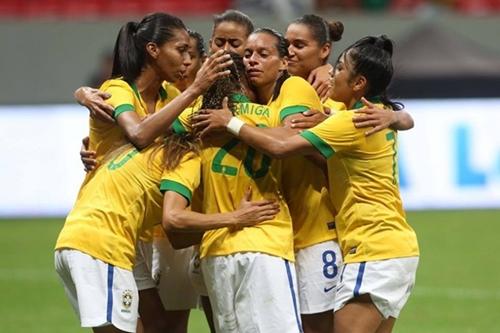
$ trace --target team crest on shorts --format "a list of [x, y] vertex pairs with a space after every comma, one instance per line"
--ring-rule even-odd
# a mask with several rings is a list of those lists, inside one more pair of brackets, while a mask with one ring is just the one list
[[125, 290], [122, 294], [122, 312], [130, 312], [129, 308], [131, 307], [133, 299], [133, 294], [131, 290]]

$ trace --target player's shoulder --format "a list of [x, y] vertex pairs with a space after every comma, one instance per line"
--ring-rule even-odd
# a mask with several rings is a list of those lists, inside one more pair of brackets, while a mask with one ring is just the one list
[[111, 79], [104, 81], [100, 88], [101, 90], [105, 90], [111, 88], [111, 87], [116, 88], [123, 88], [123, 89], [132, 91], [134, 89], [133, 88], [129, 83], [124, 80], [120, 78], [114, 78], [116, 79]]
[[302, 78], [303, 77], [295, 76], [290, 76], [290, 77], [286, 79], [283, 83], [282, 88], [294, 88], [298, 89], [300, 88], [313, 89], [309, 82]]

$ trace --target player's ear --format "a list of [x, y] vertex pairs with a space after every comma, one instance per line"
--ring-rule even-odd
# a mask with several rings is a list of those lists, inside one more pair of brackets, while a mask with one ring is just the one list
[[156, 60], [158, 58], [160, 51], [160, 50], [157, 44], [152, 42], [148, 42], [146, 45], [146, 50], [151, 57]]
[[357, 75], [352, 82], [353, 82], [353, 90], [357, 92], [362, 91], [363, 91], [368, 88], [368, 82], [365, 76], [361, 75]]

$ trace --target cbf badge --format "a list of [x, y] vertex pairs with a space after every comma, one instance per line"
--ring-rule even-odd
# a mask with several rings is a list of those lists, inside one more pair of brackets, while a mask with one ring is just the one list
[[125, 290], [122, 294], [122, 312], [130, 312], [130, 308], [132, 304], [133, 298], [133, 294], [131, 290]]

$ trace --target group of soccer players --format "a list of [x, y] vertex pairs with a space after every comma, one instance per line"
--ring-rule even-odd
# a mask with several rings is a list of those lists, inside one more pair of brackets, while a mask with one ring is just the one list
[[83, 326], [98, 332], [186, 332], [190, 307], [195, 308], [200, 296], [212, 332], [390, 332], [413, 287], [419, 254], [415, 233], [405, 220], [397, 180], [397, 131], [412, 128], [412, 118], [385, 95], [392, 76], [392, 42], [386, 36], [361, 38], [341, 53], [334, 67], [327, 63], [333, 44], [342, 37], [343, 24], [307, 14], [290, 23], [284, 36], [269, 27], [255, 30], [250, 18], [233, 9], [215, 17], [207, 56], [201, 35], [187, 29], [179, 18], [163, 13], [150, 14], [138, 22], [129, 22], [121, 28], [115, 45], [112, 77], [97, 90], [83, 86], [74, 94], [79, 102], [90, 109], [89, 134], [81, 154], [88, 172], [75, 202], [56, 243], [55, 263], [68, 297]]

